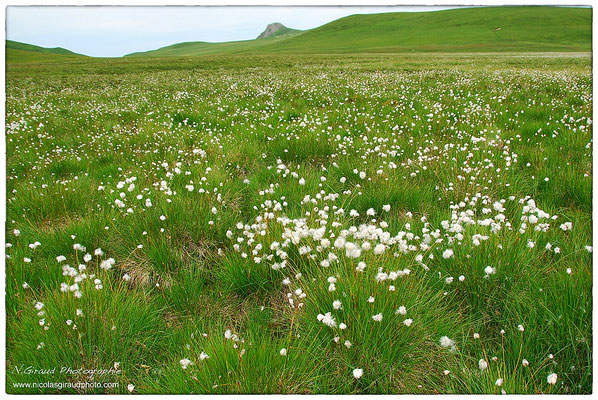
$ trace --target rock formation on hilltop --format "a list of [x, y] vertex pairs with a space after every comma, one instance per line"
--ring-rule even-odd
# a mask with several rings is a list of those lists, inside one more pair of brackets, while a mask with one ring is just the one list
[[292, 29], [287, 27], [280, 23], [276, 22], [268, 25], [264, 31], [256, 39], [261, 39], [270, 37], [283, 35], [289, 33], [299, 32], [298, 30]]

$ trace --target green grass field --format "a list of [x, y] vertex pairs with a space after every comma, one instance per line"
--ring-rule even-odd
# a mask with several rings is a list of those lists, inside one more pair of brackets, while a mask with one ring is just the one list
[[[414, 53], [299, 55], [206, 55], [199, 57], [136, 57], [101, 59], [9, 49], [6, 66], [6, 392], [11, 393], [162, 393], [433, 394], [567, 394], [592, 392], [592, 133], [592, 66], [590, 53]], [[278, 44], [298, 42], [307, 32]]]

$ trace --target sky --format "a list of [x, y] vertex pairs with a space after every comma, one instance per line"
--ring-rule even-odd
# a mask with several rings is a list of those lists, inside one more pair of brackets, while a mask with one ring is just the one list
[[397, 6], [393, 7], [358, 7], [350, 6], [302, 7], [280, 6], [220, 6], [177, 6], [149, 7], [117, 6], [9, 6], [6, 10], [6, 38], [45, 47], [62, 47], [78, 53], [98, 57], [118, 57], [134, 52], [151, 50], [177, 43], [191, 41], [221, 42], [226, 41], [254, 39], [272, 22], [279, 22], [288, 27], [302, 30], [314, 28], [348, 15], [393, 12], [431, 11], [456, 7]]

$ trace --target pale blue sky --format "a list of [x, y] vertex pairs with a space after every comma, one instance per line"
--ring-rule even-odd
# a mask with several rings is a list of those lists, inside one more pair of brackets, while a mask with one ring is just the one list
[[46, 47], [62, 47], [80, 53], [92, 56], [115, 57], [138, 51], [150, 50], [176, 43], [190, 41], [201, 41], [216, 42], [252, 39], [257, 37], [270, 22], [280, 22], [289, 27], [303, 30], [317, 27], [347, 15], [407, 11], [431, 11], [456, 7], [397, 6], [393, 7], [354, 7], [342, 6], [308, 7], [275, 6], [247, 7], [170, 6], [165, 7], [85, 6], [8, 6], [6, 13], [6, 38]]

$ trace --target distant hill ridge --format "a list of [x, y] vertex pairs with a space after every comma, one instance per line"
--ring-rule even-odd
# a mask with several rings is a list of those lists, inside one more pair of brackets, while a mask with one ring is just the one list
[[[427, 12], [405, 12], [351, 15], [310, 30], [302, 31], [289, 28], [278, 22], [270, 24], [256, 39], [221, 43], [195, 42], [178, 43], [154, 50], [129, 54], [125, 57], [176, 57], [227, 54], [327, 54], [372, 53], [439, 52], [590, 52], [592, 48], [592, 8], [541, 6], [498, 6], [451, 9]], [[29, 54], [37, 54], [35, 60], [42, 55], [65, 56], [79, 55], [63, 48], [52, 49], [6, 40], [7, 61], [15, 62]]]
[[61, 47], [50, 48], [42, 47], [25, 43], [10, 40], [6, 40], [6, 49], [10, 49], [39, 52], [51, 54], [70, 55], [82, 55], [68, 50]]
[[327, 54], [362, 53], [443, 52], [550, 52], [591, 51], [592, 25], [592, 8], [540, 6], [512, 6], [508, 7], [486, 7], [464, 8], [425, 12], [406, 12], [354, 15], [342, 18], [319, 27], [301, 32], [290, 37], [283, 35], [244, 41], [220, 43], [193, 42], [174, 45], [147, 52], [130, 54], [130, 56], [196, 56], [208, 54]]

